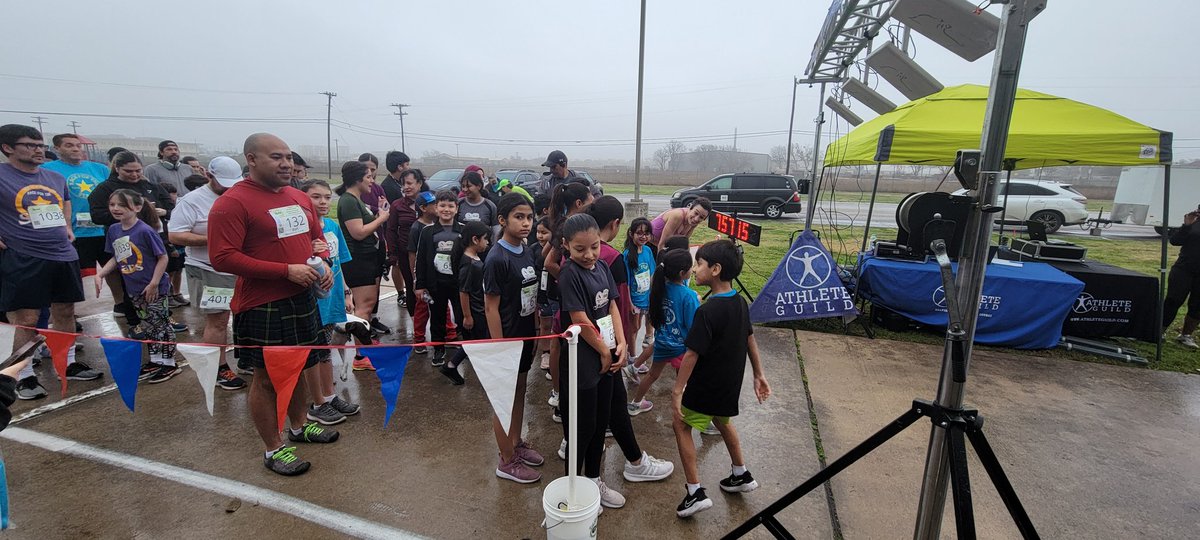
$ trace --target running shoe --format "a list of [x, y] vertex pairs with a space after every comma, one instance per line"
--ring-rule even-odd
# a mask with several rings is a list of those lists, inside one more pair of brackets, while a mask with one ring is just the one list
[[501, 461], [498, 465], [495, 472], [496, 476], [505, 479], [524, 484], [534, 483], [541, 479], [541, 474], [526, 465], [518, 456], [514, 454], [513, 458], [508, 462]]
[[673, 473], [674, 467], [672, 462], [654, 457], [643, 451], [640, 465], [634, 465], [630, 462], [626, 461], [624, 468], [623, 475], [626, 480], [632, 482], [640, 482], [657, 481], [665, 479]]
[[650, 372], [650, 362], [646, 362], [641, 365], [637, 366], [636, 370], [639, 375], [644, 375]]
[[653, 407], [653, 402], [644, 399], [639, 402], [632, 402], [627, 404], [627, 411], [630, 416], [636, 416], [641, 413], [650, 411]]
[[732, 493], [753, 491], [759, 487], [758, 483], [754, 479], [748, 470], [740, 475], [733, 474], [732, 471], [730, 476], [720, 481], [720, 487], [722, 491]]
[[189, 301], [180, 294], [176, 294], [169, 297], [168, 302], [168, 308], [176, 308], [188, 306], [190, 305], [190, 301]]
[[453, 385], [463, 385], [465, 382], [457, 367], [452, 367], [448, 364], [445, 364], [439, 367], [439, 371], [451, 381]]
[[526, 441], [521, 441], [514, 449], [514, 453], [515, 457], [528, 466], [536, 467], [544, 464], [544, 457], [530, 446]]
[[113, 305], [112, 316], [116, 318], [126, 318], [126, 307], [124, 303], [122, 303]]
[[549, 361], [549, 352], [542, 352], [540, 356], [540, 368], [543, 370], [549, 370], [550, 366]]
[[551, 390], [549, 397], [547, 401], [548, 405], [553, 408], [558, 408], [559, 404], [559, 394], [556, 390]]
[[29, 376], [19, 381], [16, 386], [16, 390], [17, 398], [23, 400], [34, 400], [44, 398], [49, 394], [45, 388], [41, 386], [36, 376]]
[[406, 290], [398, 290], [397, 293], [397, 302], [398, 306], [403, 308], [407, 307], [406, 296]]
[[307, 414], [307, 419], [325, 425], [334, 425], [345, 421], [346, 417], [332, 406], [331, 402], [327, 402], [319, 406], [310, 405]]
[[75, 323], [75, 332], [80, 333], [84, 330], [82, 324], [77, 321]]
[[338, 440], [339, 434], [336, 430], [319, 427], [316, 422], [308, 422], [299, 434], [295, 434], [290, 428], [286, 430], [288, 439], [293, 442], [322, 443], [331, 443]]
[[435, 346], [433, 354], [431, 358], [431, 365], [434, 367], [440, 367], [444, 365], [446, 360], [446, 352], [444, 346]]
[[612, 438], [613, 436], [613, 432], [612, 434], [611, 428], [606, 428], [605, 435], [606, 438]]
[[1199, 346], [1193, 336], [1184, 334], [1180, 334], [1176, 339], [1178, 343], [1186, 347], [1194, 349], [1200, 349], [1200, 344]]
[[720, 435], [721, 433], [714, 424], [710, 421], [706, 428], [701, 432], [705, 435]]
[[157, 369], [145, 379], [147, 383], [152, 384], [162, 383], [172, 378], [183, 370], [177, 366], [161, 365], [156, 365]]
[[237, 361], [235, 370], [236, 374], [252, 376], [254, 373], [254, 368], [250, 360], [243, 358], [238, 358]]
[[372, 330], [380, 334], [391, 334], [392, 330], [387, 326], [382, 323], [377, 317], [371, 318], [370, 324], [371, 330]]
[[425, 354], [428, 352], [428, 348], [425, 346], [416, 346], [413, 350], [414, 355], [415, 354]]
[[227, 366], [222, 366], [219, 370], [217, 376], [217, 385], [224, 390], [238, 390], [244, 388], [246, 385], [245, 381], [239, 377]]
[[148, 379], [158, 371], [159, 365], [149, 362], [142, 365], [139, 375], [138, 380], [141, 381]]
[[640, 376], [637, 371], [637, 368], [632, 364], [628, 364], [621, 370], [629, 381], [634, 384], [640, 384]]
[[339, 412], [346, 416], [354, 415], [360, 413], [360, 405], [346, 401], [339, 396], [335, 396], [329, 403]]
[[603, 481], [597, 478], [592, 480], [599, 486], [600, 493], [601, 505], [608, 508], [616, 509], [621, 508], [625, 505], [626, 501], [625, 497], [621, 494], [613, 489], [609, 488]]
[[179, 322], [172, 320], [170, 324], [172, 329], [176, 332], [184, 332], [188, 331], [190, 327], [185, 323]]
[[561, 411], [556, 407], [552, 415], [552, 420], [556, 423], [562, 423], [562, 418]]
[[361, 356], [356, 356], [353, 362], [352, 367], [354, 371], [375, 371], [375, 369], [369, 359], [369, 358], [359, 355]]
[[310, 463], [301, 459], [294, 454], [296, 447], [284, 447], [277, 450], [268, 457], [264, 456], [264, 464], [266, 468], [278, 474], [286, 476], [293, 476], [302, 474], [310, 468]]
[[562, 439], [560, 443], [559, 448], [557, 454], [561, 459], [565, 461], [567, 459], [567, 455], [568, 443], [566, 439]]
[[544, 374], [545, 378], [549, 381], [553, 381], [553, 378], [550, 372], [548, 371], [547, 370]]
[[706, 496], [704, 488], [701, 487], [693, 494], [686, 495], [682, 502], [677, 507], [677, 517], [686, 518], [704, 510], [710, 509], [713, 505], [712, 501]]
[[80, 360], [68, 365], [66, 371], [67, 379], [75, 381], [88, 381], [97, 379], [103, 376], [103, 373], [91, 368]]

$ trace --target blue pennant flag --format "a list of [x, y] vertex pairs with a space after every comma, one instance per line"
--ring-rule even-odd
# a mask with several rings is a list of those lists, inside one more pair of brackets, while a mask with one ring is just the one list
[[783, 321], [858, 314], [852, 298], [844, 286], [833, 258], [812, 230], [806, 230], [799, 235], [770, 277], [750, 308], [750, 318], [753, 323]]
[[100, 338], [112, 376], [122, 398], [130, 411], [134, 411], [135, 405], [135, 396], [142, 363], [142, 342]]
[[9, 526], [9, 505], [7, 484], [6, 477], [6, 466], [1, 456], [0, 459], [0, 530], [7, 530]]
[[394, 411], [400, 390], [401, 382], [412, 348], [407, 346], [399, 347], [382, 347], [365, 349], [381, 383], [381, 393], [386, 405], [384, 426], [386, 427]]

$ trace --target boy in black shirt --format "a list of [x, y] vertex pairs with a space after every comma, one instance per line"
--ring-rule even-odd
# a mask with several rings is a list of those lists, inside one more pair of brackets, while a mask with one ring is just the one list
[[[427, 294], [431, 297], [430, 318], [432, 341], [439, 343], [446, 341], [446, 327], [447, 303], [452, 308], [454, 321], [463, 318], [459, 308], [456, 272], [452, 262], [453, 252], [461, 237], [462, 225], [455, 220], [458, 205], [457, 198], [451, 191], [439, 191], [436, 197], [438, 222], [424, 228], [420, 232], [414, 278], [417, 298], [422, 298]], [[444, 365], [446, 359], [445, 344], [439, 344], [434, 347], [431, 363], [435, 368]]]
[[687, 494], [676, 510], [679, 517], [689, 517], [712, 506], [700, 484], [696, 450], [692, 440], [692, 428], [703, 430], [711, 422], [717, 427], [729, 451], [733, 470], [730, 476], [720, 481], [721, 490], [728, 492], [747, 492], [757, 488], [758, 484], [746, 469], [737, 432], [730, 419], [738, 414], [738, 402], [748, 353], [754, 377], [754, 391], [761, 404], [771, 393], [763, 373], [746, 303], [730, 284], [740, 274], [742, 259], [735, 246], [728, 239], [705, 243], [697, 252], [695, 271], [697, 284], [710, 287], [711, 296], [698, 310], [685, 342], [687, 349], [679, 369], [673, 393], [675, 412], [673, 425], [687, 484]]

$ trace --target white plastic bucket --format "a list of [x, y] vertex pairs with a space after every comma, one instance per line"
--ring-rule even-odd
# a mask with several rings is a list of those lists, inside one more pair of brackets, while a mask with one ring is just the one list
[[577, 540], [597, 538], [597, 525], [600, 506], [600, 496], [599, 487], [592, 481], [583, 477], [577, 477], [575, 483], [575, 505], [567, 510], [561, 510], [559, 506], [566, 507], [569, 477], [561, 477], [549, 483], [543, 493], [543, 504], [545, 515], [542, 525], [546, 530], [548, 540]]

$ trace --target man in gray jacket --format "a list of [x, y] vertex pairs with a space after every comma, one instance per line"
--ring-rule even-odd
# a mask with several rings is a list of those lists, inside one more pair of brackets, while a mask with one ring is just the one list
[[548, 194], [552, 195], [552, 190], [559, 185], [571, 182], [581, 183], [588, 187], [595, 197], [599, 197], [604, 194], [585, 177], [577, 176], [574, 171], [569, 169], [566, 154], [559, 150], [553, 150], [541, 166], [550, 168], [550, 172], [544, 172], [538, 186], [538, 193]]
[[180, 151], [176, 143], [170, 140], [164, 140], [159, 143], [158, 162], [145, 167], [143, 174], [151, 182], [157, 185], [166, 183], [174, 185], [179, 196], [183, 196], [191, 191], [185, 184], [184, 180], [194, 173], [190, 166], [180, 161]]

